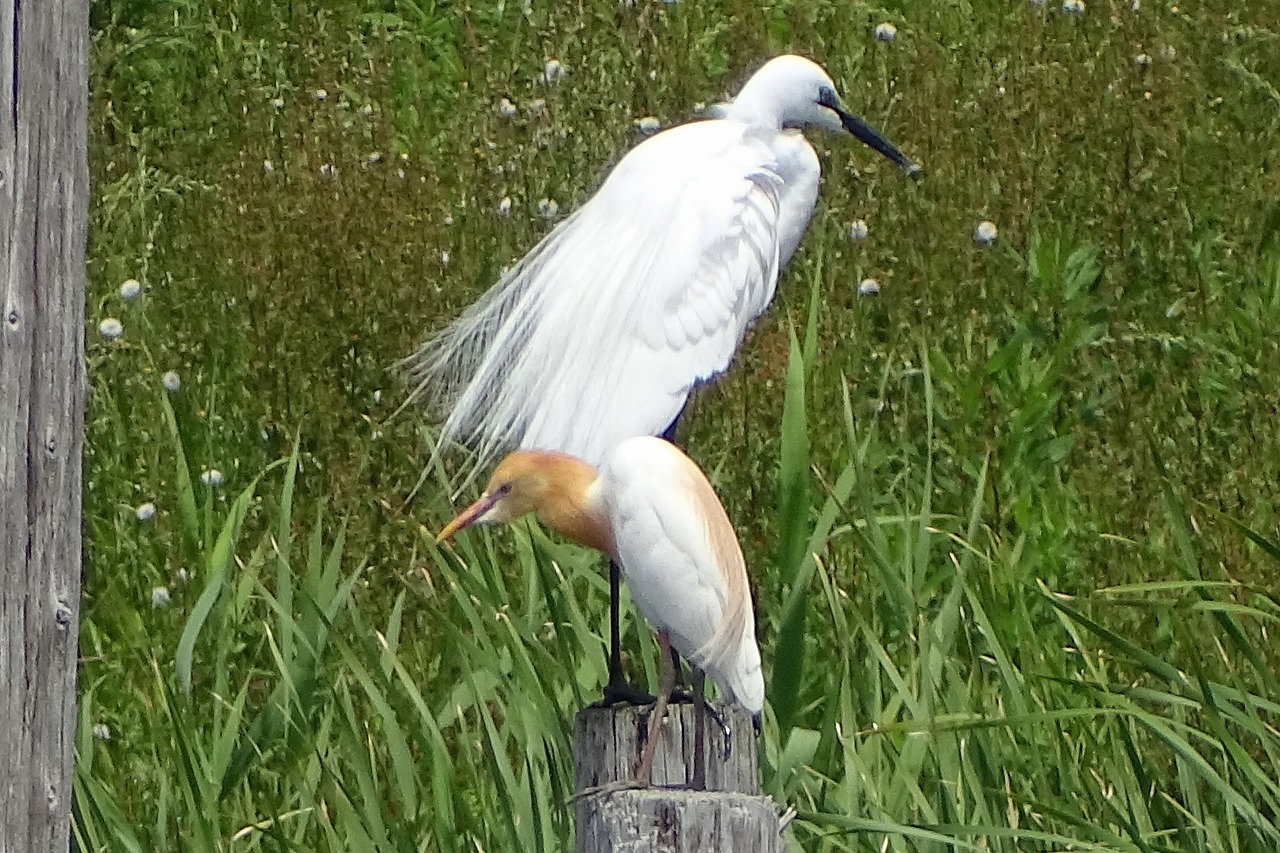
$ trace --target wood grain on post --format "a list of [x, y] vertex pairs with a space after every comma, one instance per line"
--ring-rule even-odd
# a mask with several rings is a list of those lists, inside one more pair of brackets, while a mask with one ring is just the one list
[[0, 2], [0, 272], [0, 851], [65, 851], [69, 848], [81, 553], [82, 452], [85, 385], [83, 348], [88, 187], [87, 150], [88, 0], [40, 0], [36, 2]]
[[[670, 706], [653, 767], [653, 788], [590, 794], [575, 799], [577, 853], [736, 853], [780, 853], [785, 849], [777, 807], [770, 798], [759, 795], [756, 735], [749, 715], [735, 706], [714, 703], [731, 731], [727, 752], [721, 727], [709, 720], [706, 731], [707, 791], [693, 791], [663, 786], [687, 786], [693, 775], [695, 715], [692, 704]], [[613, 783], [631, 781], [644, 740], [648, 709], [627, 706], [607, 709], [587, 708], [578, 713], [574, 728], [575, 791], [582, 793]]]

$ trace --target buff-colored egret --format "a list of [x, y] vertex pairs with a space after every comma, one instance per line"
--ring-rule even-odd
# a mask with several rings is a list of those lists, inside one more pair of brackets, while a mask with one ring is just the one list
[[[636, 779], [639, 784], [648, 784], [661, 723], [675, 680], [672, 647], [718, 684], [724, 694], [758, 718], [764, 705], [764, 686], [745, 562], [735, 531], [706, 476], [682, 451], [661, 438], [643, 437], [627, 439], [606, 455], [600, 470], [576, 457], [545, 451], [515, 451], [499, 462], [482, 496], [460, 513], [438, 534], [439, 542], [472, 524], [508, 523], [532, 512], [547, 526], [574, 541], [608, 554], [620, 567], [638, 610], [656, 629], [660, 649], [660, 685]], [[704, 777], [700, 754], [696, 761], [695, 782]]]
[[[459, 441], [474, 449], [474, 471], [485, 470], [500, 453], [515, 448], [560, 451], [599, 465], [620, 441], [637, 436], [674, 436], [674, 426], [693, 389], [726, 370], [745, 333], [771, 302], [781, 269], [793, 255], [814, 210], [821, 171], [817, 155], [800, 131], [809, 127], [848, 132], [913, 175], [920, 168], [860, 118], [843, 108], [828, 73], [809, 59], [788, 55], [772, 59], [751, 77], [732, 101], [717, 108], [715, 118], [679, 125], [649, 138], [630, 151], [608, 175], [598, 191], [540, 242], [474, 305], [404, 362], [418, 398], [443, 419], [440, 446]], [[617, 566], [612, 566], [610, 679], [605, 695], [626, 697], [618, 646]]]

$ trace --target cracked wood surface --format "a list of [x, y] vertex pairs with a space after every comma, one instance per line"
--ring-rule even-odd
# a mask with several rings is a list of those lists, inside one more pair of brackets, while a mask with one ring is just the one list
[[0, 853], [69, 849], [81, 552], [82, 449], [85, 388], [84, 351], [85, 252], [88, 204], [87, 140], [88, 0], [0, 2], [0, 265], [0, 532], [0, 800]]
[[[662, 787], [589, 793], [574, 799], [577, 853], [694, 853], [781, 853], [785, 848], [777, 806], [759, 791], [756, 735], [749, 715], [735, 706], [714, 703], [730, 729], [729, 748], [726, 753], [720, 728], [710, 720], [707, 727], [707, 791], [694, 791]], [[575, 791], [581, 794], [597, 788], [630, 781], [643, 744], [647, 721], [646, 708], [626, 706], [608, 709], [588, 708], [578, 713], [574, 727]], [[690, 703], [670, 707], [654, 763], [653, 778], [655, 786], [687, 785], [693, 775], [694, 709]]]

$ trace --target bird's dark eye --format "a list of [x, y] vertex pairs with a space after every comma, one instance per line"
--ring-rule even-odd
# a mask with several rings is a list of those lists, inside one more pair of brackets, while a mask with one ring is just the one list
[[513, 485], [511, 482], [505, 482], [495, 489], [495, 494], [499, 496], [505, 496], [512, 491]]

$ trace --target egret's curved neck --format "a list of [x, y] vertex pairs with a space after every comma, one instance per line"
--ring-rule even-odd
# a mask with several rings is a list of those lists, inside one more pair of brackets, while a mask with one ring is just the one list
[[537, 466], [545, 478], [545, 487], [535, 502], [534, 509], [542, 523], [574, 542], [590, 547], [616, 558], [613, 533], [599, 491], [599, 474], [591, 465], [577, 458], [557, 453], [538, 454]]
[[782, 126], [781, 118], [771, 100], [761, 97], [762, 93], [753, 91], [749, 88], [744, 88], [737, 98], [722, 107], [722, 117], [758, 128], [776, 130], [781, 130]]

